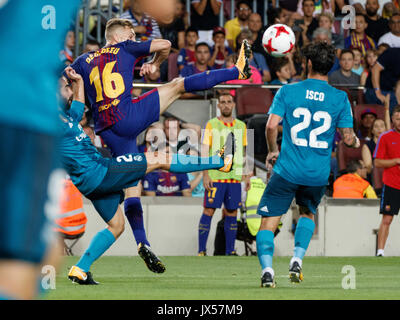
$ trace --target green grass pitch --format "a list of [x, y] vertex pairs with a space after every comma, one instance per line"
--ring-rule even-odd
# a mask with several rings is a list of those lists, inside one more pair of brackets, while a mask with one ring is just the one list
[[[176, 300], [230, 300], [324, 299], [400, 299], [400, 282], [399, 271], [400, 257], [305, 257], [303, 264], [304, 281], [299, 284], [290, 284], [288, 277], [288, 271], [289, 257], [275, 257], [274, 262], [275, 277], [277, 284], [276, 288], [260, 288], [260, 269], [257, 257], [197, 257], [192, 256], [180, 257], [161, 257], [167, 268], [165, 274], [155, 274], [148, 271], [140, 257], [109, 257], [101, 257], [93, 266], [91, 270], [95, 279], [102, 284], [95, 286], [81, 286], [70, 282], [67, 278], [68, 267], [77, 262], [78, 257], [66, 257], [57, 277], [56, 282], [56, 289], [52, 290], [47, 294], [46, 299], [93, 299]], [[355, 267], [355, 279], [356, 289], [342, 289], [342, 282], [346, 274], [342, 273], [342, 268], [347, 265]]]

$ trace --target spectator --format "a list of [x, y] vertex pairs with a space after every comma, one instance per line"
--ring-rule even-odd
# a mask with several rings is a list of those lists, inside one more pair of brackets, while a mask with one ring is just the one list
[[134, 30], [136, 34], [136, 41], [143, 42], [143, 41], [157, 39], [162, 37], [159, 27], [156, 21], [152, 18], [143, 12], [137, 0], [131, 0], [129, 9], [123, 13], [122, 13], [120, 18], [127, 19], [131, 21], [134, 26]]
[[380, 38], [386, 33], [389, 32], [388, 20], [379, 16], [378, 12], [380, 5], [378, 0], [367, 0], [365, 5], [366, 13], [365, 18], [368, 25], [365, 31], [367, 35], [368, 35], [377, 43]]
[[[203, 172], [199, 171], [191, 173], [188, 173], [188, 175], [190, 186], [191, 196], [194, 197], [199, 197], [203, 198], [204, 196], [205, 189], [203, 183]], [[199, 156], [199, 153], [197, 149], [191, 148], [188, 153], [190, 155], [195, 156]]]
[[195, 51], [196, 43], [199, 39], [197, 30], [191, 27], [189, 27], [185, 32], [185, 42], [186, 46], [179, 51], [177, 62], [180, 71], [181, 70], [185, 67], [185, 66], [194, 64], [196, 60], [195, 57]]
[[253, 43], [252, 48], [253, 52], [265, 53], [262, 42], [263, 32], [263, 26], [261, 16], [257, 13], [252, 13], [249, 18], [249, 24], [248, 22], [249, 29], [252, 33], [252, 39]]
[[100, 45], [97, 41], [93, 40], [90, 40], [86, 43], [83, 53], [94, 51], [96, 51], [100, 49]]
[[[399, 0], [392, 0], [394, 1], [385, 3], [382, 12], [382, 17], [386, 19], [390, 19], [394, 13], [400, 13], [399, 6]], [[396, 6], [397, 3], [397, 8]]]
[[370, 130], [370, 135], [371, 139], [366, 142], [362, 147], [362, 158], [369, 174], [372, 172], [373, 165], [373, 161], [372, 156], [374, 152], [376, 145], [377, 141], [381, 134], [388, 130], [391, 126], [390, 122], [389, 107], [389, 99], [385, 99], [385, 119], [375, 119], [372, 123]]
[[375, 109], [371, 108], [366, 108], [361, 114], [361, 119], [360, 123], [357, 124], [358, 129], [357, 131], [357, 135], [360, 139], [369, 140], [372, 138], [372, 126], [374, 122], [377, 118], [377, 114]]
[[143, 184], [144, 192], [145, 196], [180, 196], [191, 197], [190, 185], [188, 177], [186, 173], [172, 173], [167, 171], [161, 170], [157, 170], [147, 174], [143, 179]]
[[400, 13], [395, 13], [390, 19], [389, 24], [390, 32], [387, 33], [382, 36], [379, 40], [378, 45], [384, 43], [388, 44], [391, 48], [399, 48], [400, 46]]
[[332, 41], [330, 42], [338, 49], [343, 49], [344, 47], [344, 40], [343, 36], [332, 31], [333, 30], [333, 26], [334, 18], [332, 14], [325, 12], [324, 12], [319, 15], [318, 22], [319, 28], [323, 28], [331, 32]]
[[[250, 78], [245, 80], [231, 80], [226, 82], [226, 84], [263, 84], [262, 77], [260, 73], [254, 66], [250, 65], [250, 67], [252, 74]], [[230, 68], [234, 66], [237, 60], [238, 56], [236, 53], [233, 54], [227, 57], [226, 64], [226, 68]], [[235, 91], [234, 89], [229, 91], [230, 94], [234, 97], [235, 97]]]
[[319, 27], [313, 32], [312, 41], [315, 42], [325, 42], [329, 44], [332, 44], [332, 32], [328, 29], [320, 27]]
[[176, 1], [176, 8], [175, 15], [174, 19], [172, 23], [168, 25], [162, 26], [160, 30], [163, 39], [169, 40], [171, 43], [171, 51], [177, 53], [185, 46], [185, 25], [182, 17], [180, 17], [180, 12], [182, 5], [181, 1]]
[[[201, 127], [195, 124], [189, 123], [183, 123], [174, 117], [166, 117], [164, 121], [163, 125], [166, 142], [170, 149], [170, 152], [175, 153], [181, 153], [185, 154], [193, 148], [198, 148], [198, 142], [200, 137], [201, 131]], [[182, 129], [187, 129], [183, 132]]]
[[182, 19], [182, 20], [184, 24], [184, 30], [185, 30], [189, 27], [188, 14], [187, 9], [186, 11], [185, 3], [182, 1], [184, 0], [178, 0], [176, 6], [177, 4], [177, 11], [176, 16], [177, 14], [178, 19]]
[[329, 83], [332, 85], [360, 85], [360, 76], [351, 71], [354, 65], [354, 55], [352, 51], [347, 49], [341, 50], [340, 59], [340, 69], [333, 72], [329, 75]]
[[[269, 68], [263, 55], [257, 52], [252, 52], [252, 55], [250, 59], [250, 65], [254, 67], [259, 71], [262, 76], [263, 83], [264, 82], [268, 82], [271, 80], [271, 76]], [[249, 44], [252, 45], [253, 43], [252, 36], [253, 36], [252, 32], [248, 29], [243, 29], [239, 34], [236, 39], [236, 42], [237, 54], [239, 51], [242, 43], [244, 39], [247, 39]]]
[[[322, 13], [328, 13], [333, 14], [331, 0], [316, 0], [314, 1], [315, 5], [315, 9], [313, 15], [316, 17], [320, 15]], [[299, 1], [297, 11], [300, 15], [303, 15], [304, 14], [302, 8]]]
[[[390, 106], [391, 114], [394, 107], [398, 104], [394, 90], [397, 83], [400, 78], [400, 65], [399, 61], [400, 53], [400, 48], [389, 48], [380, 56], [371, 71], [371, 81], [366, 83], [367, 89], [365, 95], [366, 102], [372, 104], [384, 104], [386, 94], [390, 94]], [[367, 87], [369, 84], [372, 87]]]
[[236, 151], [234, 157], [234, 164], [232, 170], [228, 173], [221, 172], [217, 170], [209, 170], [203, 172], [203, 176], [204, 186], [206, 190], [204, 196], [204, 210], [199, 223], [199, 246], [198, 255], [202, 256], [206, 255], [206, 245], [211, 224], [211, 220], [215, 212], [216, 208], [221, 208], [223, 202], [226, 210], [225, 222], [224, 226], [226, 242], [226, 255], [236, 255], [235, 248], [235, 243], [237, 227], [237, 209], [241, 207], [241, 180], [245, 180], [247, 192], [250, 185], [249, 177], [243, 174], [245, 148], [247, 144], [247, 132], [245, 123], [233, 117], [232, 113], [235, 106], [234, 98], [230, 94], [224, 93], [219, 96], [218, 101], [218, 105], [221, 115], [208, 121], [202, 137], [202, 156], [213, 154], [222, 147], [225, 139], [229, 134], [234, 134], [236, 143]]
[[333, 187], [333, 198], [342, 198], [359, 199], [364, 197], [369, 198], [376, 199], [377, 196], [373, 188], [367, 180], [365, 180], [367, 177], [367, 169], [362, 160], [353, 160], [348, 164], [346, 169], [348, 173], [341, 176], [334, 182]]
[[363, 56], [365, 56], [366, 51], [369, 49], [375, 49], [376, 47], [375, 41], [365, 33], [365, 31], [368, 25], [365, 16], [362, 14], [356, 14], [355, 21], [356, 26], [355, 30], [351, 32], [350, 36], [345, 39], [345, 48], [350, 49], [357, 47], [361, 49]]
[[75, 34], [73, 30], [69, 30], [67, 33], [64, 44], [64, 48], [60, 53], [60, 60], [66, 65], [67, 65], [71, 64], [74, 60], [74, 55], [73, 51], [75, 46]]
[[291, 73], [290, 62], [288, 58], [286, 57], [281, 57], [283, 58], [276, 59], [274, 69], [274, 71], [276, 75], [276, 79], [275, 79], [269, 83], [272, 84], [276, 84], [281, 85], [288, 84], [291, 80], [292, 75]]
[[[393, 111], [392, 118], [393, 130], [386, 132], [380, 136], [374, 154], [374, 163], [376, 167], [384, 168], [383, 177], [382, 201], [381, 202], [380, 212], [382, 215], [382, 219], [378, 233], [378, 250], [377, 255], [384, 256], [384, 249], [389, 233], [390, 225], [393, 219], [393, 216], [399, 214], [400, 204], [400, 148], [398, 147], [400, 144], [400, 106], [396, 106]], [[397, 145], [397, 147], [392, 146]]]
[[230, 20], [226, 22], [224, 27], [226, 31], [226, 37], [228, 41], [229, 45], [233, 50], [237, 50], [236, 43], [236, 39], [239, 34], [243, 29], [248, 28], [249, 18], [252, 12], [250, 5], [247, 1], [240, 0], [242, 1], [237, 2], [236, 7], [236, 18]]
[[376, 62], [378, 57], [377, 50], [373, 49], [369, 49], [366, 54], [365, 61], [365, 66], [362, 74], [361, 75], [360, 81], [360, 85], [365, 86], [366, 84], [367, 79], [370, 73], [372, 67], [375, 63]]
[[302, 19], [296, 20], [292, 29], [295, 33], [296, 37], [296, 41], [298, 42], [300, 48], [301, 48], [310, 42], [312, 38], [313, 33], [318, 26], [318, 21], [313, 15], [315, 8], [314, 0], [303, 0], [302, 4], [302, 8], [304, 13]]
[[191, 4], [192, 8], [191, 13], [191, 26], [199, 31], [199, 42], [206, 42], [210, 46], [212, 46], [212, 33], [213, 29], [219, 25], [219, 13], [221, 8], [222, 0], [191, 0]]
[[226, 58], [231, 54], [234, 52], [230, 48], [225, 46], [225, 29], [221, 27], [216, 27], [213, 31], [213, 37], [214, 45], [212, 49], [211, 50], [211, 57], [208, 65], [214, 69], [218, 69], [222, 68], [225, 63]]
[[354, 64], [352, 69], [352, 73], [353, 72], [357, 74], [361, 77], [362, 72], [363, 74], [364, 69], [362, 65], [362, 59], [363, 59], [361, 50], [358, 48], [353, 48], [352, 50], [354, 57]]

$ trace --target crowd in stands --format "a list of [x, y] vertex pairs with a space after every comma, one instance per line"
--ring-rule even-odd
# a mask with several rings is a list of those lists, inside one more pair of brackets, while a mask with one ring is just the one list
[[[362, 161], [362, 169], [366, 171], [365, 179], [374, 187], [372, 154], [379, 135], [384, 131], [390, 129], [390, 113], [400, 101], [400, 0], [280, 0], [278, 8], [273, 0], [266, 9], [267, 21], [263, 21], [264, 12], [253, 12], [252, 1], [235, 1], [235, 15], [231, 17], [229, 11], [231, 0], [192, 0], [190, 9], [185, 7], [187, 1], [178, 1], [174, 21], [169, 25], [160, 25], [143, 11], [135, 0], [124, 0], [124, 12], [119, 16], [128, 19], [134, 24], [137, 41], [159, 38], [170, 39], [172, 46], [170, 56], [157, 73], [143, 78], [136, 71], [135, 82], [153, 83], [166, 82], [177, 76], [186, 76], [214, 69], [229, 68], [235, 64], [242, 40], [247, 39], [252, 46], [253, 53], [251, 60], [252, 77], [247, 80], [230, 81], [229, 84], [274, 84], [283, 85], [299, 81], [305, 78], [306, 70], [301, 54], [301, 49], [310, 42], [322, 41], [333, 44], [337, 50], [335, 63], [329, 73], [329, 83], [347, 92], [355, 117], [355, 127], [363, 145], [356, 153], [346, 158], [346, 147], [339, 143], [340, 137], [338, 132], [332, 152], [332, 181], [348, 170], [348, 165], [351, 160], [357, 160], [351, 167], [352, 171]], [[201, 194], [201, 174], [181, 176], [156, 172], [144, 180], [145, 194], [181, 194], [185, 196], [193, 194]], [[296, 37], [296, 44], [292, 51], [284, 58], [273, 58], [266, 53], [262, 44], [262, 35], [269, 26], [276, 23], [282, 23], [292, 27]], [[175, 119], [176, 137], [169, 140], [171, 119], [153, 126], [147, 133], [147, 137], [154, 129], [163, 130], [167, 139], [164, 147], [175, 153], [178, 149], [174, 143], [178, 143], [179, 129], [188, 126]], [[75, 42], [75, 34], [71, 30], [66, 37], [64, 49], [60, 55], [67, 65], [82, 52], [74, 52]], [[347, 17], [341, 10], [347, 4], [352, 5], [356, 13], [352, 29], [341, 21]], [[88, 41], [83, 52], [97, 50], [103, 45], [94, 41]], [[204, 99], [204, 92], [183, 94], [183, 99]], [[132, 92], [134, 97], [143, 94], [145, 90], [135, 88]], [[220, 13], [224, 2], [224, 24], [220, 26]], [[165, 182], [164, 186], [155, 186], [157, 181]], [[147, 139], [147, 148], [155, 142]], [[198, 135], [200, 141], [200, 128], [194, 128]], [[135, 68], [140, 71], [140, 62]], [[277, 91], [271, 89], [273, 94]]]

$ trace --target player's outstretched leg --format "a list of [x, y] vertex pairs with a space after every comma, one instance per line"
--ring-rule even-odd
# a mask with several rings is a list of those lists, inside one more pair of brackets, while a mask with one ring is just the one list
[[77, 283], [83, 285], [96, 285], [99, 283], [94, 280], [90, 271], [89, 271], [92, 264], [112, 245], [124, 230], [124, 218], [121, 209], [118, 207], [117, 211], [110, 221], [107, 222], [109, 227], [100, 231], [93, 238], [89, 246], [76, 265], [72, 266], [68, 274], [68, 278], [74, 283]]
[[164, 273], [166, 269], [164, 264], [161, 261], [152, 251], [149, 245], [143, 243], [139, 243], [138, 248], [138, 253], [139, 255], [144, 261], [149, 270], [155, 273]]
[[235, 67], [227, 69], [227, 68], [217, 70], [207, 71], [184, 78], [177, 78], [169, 83], [158, 88], [160, 103], [160, 115], [176, 100], [185, 92], [195, 92], [210, 89], [216, 85], [230, 80], [247, 79], [251, 76], [251, 70], [249, 65], [249, 61], [251, 53], [251, 48], [247, 41], [244, 39]]
[[297, 225], [294, 239], [295, 243], [294, 251], [294, 255], [290, 261], [289, 272], [290, 281], [293, 283], [298, 283], [303, 280], [302, 265], [302, 261], [308, 247], [315, 228], [315, 223], [310, 217], [314, 218], [312, 214], [308, 217], [302, 216], [299, 220]]

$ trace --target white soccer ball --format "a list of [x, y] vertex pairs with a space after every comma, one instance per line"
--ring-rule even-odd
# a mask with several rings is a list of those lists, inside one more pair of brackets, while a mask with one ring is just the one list
[[264, 32], [262, 42], [264, 48], [269, 55], [276, 57], [283, 57], [287, 55], [293, 48], [295, 44], [295, 36], [291, 28], [286, 25], [282, 24], [276, 24], [271, 26]]

